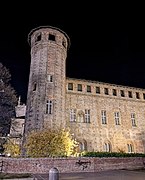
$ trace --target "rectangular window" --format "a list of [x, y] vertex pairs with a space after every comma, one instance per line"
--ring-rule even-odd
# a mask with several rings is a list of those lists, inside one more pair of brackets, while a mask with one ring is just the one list
[[130, 91], [128, 91], [128, 97], [131, 98], [132, 98], [132, 92]]
[[115, 123], [116, 125], [120, 125], [119, 114], [119, 112], [116, 112], [114, 113], [115, 117]]
[[124, 90], [120, 90], [120, 93], [121, 97], [125, 97], [125, 95]]
[[85, 123], [90, 123], [90, 110], [89, 109], [85, 109]]
[[36, 83], [34, 83], [33, 86], [33, 91], [36, 91]]
[[112, 90], [113, 96], [117, 96], [117, 92], [116, 89], [114, 89]]
[[139, 92], [136, 92], [136, 98], [139, 99], [140, 99]]
[[82, 91], [82, 84], [78, 84], [78, 91]]
[[70, 109], [70, 122], [76, 122], [76, 109]]
[[68, 83], [68, 90], [73, 90], [73, 83]]
[[46, 114], [52, 114], [52, 100], [47, 100], [46, 105]]
[[62, 41], [62, 45], [66, 48], [66, 42], [64, 38]]
[[41, 34], [40, 34], [36, 36], [35, 40], [36, 41], [34, 42], [41, 41]]
[[48, 39], [48, 40], [55, 41], [55, 35], [51, 34], [49, 34]]
[[145, 99], [145, 93], [143, 93], [143, 99]]
[[136, 126], [136, 124], [135, 113], [131, 113], [131, 120], [132, 126]]
[[96, 93], [100, 94], [100, 87], [96, 87]]
[[106, 113], [106, 111], [102, 110], [101, 113], [102, 118], [101, 116], [102, 121], [102, 124], [107, 124]]
[[48, 82], [53, 82], [53, 76], [52, 75], [48, 75]]
[[109, 93], [108, 88], [104, 88], [104, 94], [109, 95]]
[[87, 92], [91, 92], [91, 86], [87, 85]]

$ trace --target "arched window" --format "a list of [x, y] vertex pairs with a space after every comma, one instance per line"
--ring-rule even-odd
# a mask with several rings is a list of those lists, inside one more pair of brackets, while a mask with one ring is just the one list
[[133, 153], [134, 151], [133, 145], [131, 144], [127, 144], [128, 153]]
[[86, 140], [82, 140], [84, 141], [79, 142], [79, 148], [80, 152], [87, 151], [87, 144]]
[[111, 146], [110, 142], [105, 142], [104, 145], [104, 152], [111, 152]]

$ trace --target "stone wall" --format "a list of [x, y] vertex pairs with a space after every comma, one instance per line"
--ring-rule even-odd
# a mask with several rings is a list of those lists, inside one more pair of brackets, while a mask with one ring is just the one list
[[[66, 91], [67, 89], [66, 98], [66, 116], [67, 126], [70, 127], [72, 133], [77, 140], [82, 143], [85, 142], [87, 148], [84, 150], [91, 151], [109, 151], [109, 149], [104, 148], [106, 143], [110, 145], [110, 151], [118, 152], [120, 151], [129, 152], [128, 145], [132, 145], [132, 152], [139, 153], [144, 153], [145, 151], [144, 135], [145, 129], [145, 100], [143, 94], [145, 94], [145, 90], [135, 88], [113, 85], [105, 83], [101, 83], [75, 79], [68, 78], [66, 84]], [[86, 110], [90, 110], [90, 118], [89, 122], [86, 121]], [[102, 121], [102, 111], [105, 112], [106, 121], [104, 124]], [[76, 119], [72, 120], [70, 115], [71, 109], [75, 114], [75, 118]], [[71, 90], [68, 89], [68, 83], [73, 83], [73, 89]], [[82, 85], [82, 92], [77, 90], [78, 84]], [[116, 124], [115, 113], [118, 113], [118, 121]], [[96, 94], [96, 87], [100, 88], [100, 92]], [[128, 97], [128, 92], [132, 92], [132, 98]], [[91, 91], [87, 92], [87, 86], [91, 87]], [[104, 89], [108, 89], [108, 94], [104, 94]], [[112, 95], [112, 90], [116, 90], [116, 95]], [[120, 92], [121, 90], [124, 92], [124, 96], [121, 96]], [[133, 113], [134, 117], [134, 125], [131, 117]], [[139, 99], [135, 96], [137, 92], [139, 95]]]
[[48, 173], [51, 168], [54, 167], [58, 168], [58, 169], [60, 173], [65, 172], [65, 173], [78, 172], [95, 172], [108, 170], [123, 169], [137, 169], [144, 168], [145, 158], [140, 157], [136, 158], [135, 157], [125, 158], [88, 158], [84, 157], [80, 159], [78, 158], [17, 158], [9, 158], [1, 157], [0, 159], [0, 163], [1, 165], [3, 161], [3, 167], [1, 167], [3, 172], [10, 173]]

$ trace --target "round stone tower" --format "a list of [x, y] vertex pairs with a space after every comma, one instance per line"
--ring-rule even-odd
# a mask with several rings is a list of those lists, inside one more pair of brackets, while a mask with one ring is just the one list
[[54, 27], [48, 26], [43, 26], [34, 29], [29, 33], [28, 37], [28, 41], [31, 47], [31, 61], [29, 79], [27, 98], [26, 109], [26, 116], [25, 121], [24, 134], [26, 134], [32, 130], [37, 130], [42, 128], [46, 126], [53, 127], [65, 127], [65, 92], [66, 70], [66, 63], [67, 51], [69, 47], [70, 43], [69, 38], [66, 33], [59, 29]]

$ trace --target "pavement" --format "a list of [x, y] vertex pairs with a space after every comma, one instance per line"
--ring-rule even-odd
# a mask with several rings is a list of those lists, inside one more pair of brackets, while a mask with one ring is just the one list
[[[95, 172], [89, 173], [91, 172], [72, 173], [59, 173], [59, 180], [145, 180], [145, 170], [111, 170], [113, 171], [108, 170], [110, 171]], [[33, 180], [49, 180], [49, 174], [35, 174]]]

